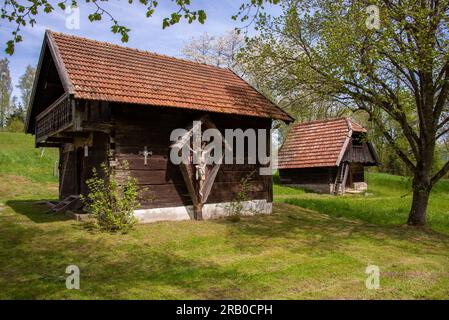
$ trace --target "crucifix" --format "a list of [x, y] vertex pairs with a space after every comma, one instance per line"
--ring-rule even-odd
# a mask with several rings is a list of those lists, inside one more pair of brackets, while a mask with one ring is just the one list
[[146, 145], [143, 152], [141, 151], [140, 150], [139, 155], [143, 155], [144, 157], [144, 165], [147, 166], [147, 160], [148, 156], [151, 156], [152, 154], [152, 153], [150, 150], [149, 152]]

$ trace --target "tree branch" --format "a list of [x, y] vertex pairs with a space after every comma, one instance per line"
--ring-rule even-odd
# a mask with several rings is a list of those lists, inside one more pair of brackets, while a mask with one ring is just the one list
[[433, 185], [435, 184], [449, 172], [449, 160], [441, 169], [441, 170], [434, 175], [431, 180], [431, 184]]

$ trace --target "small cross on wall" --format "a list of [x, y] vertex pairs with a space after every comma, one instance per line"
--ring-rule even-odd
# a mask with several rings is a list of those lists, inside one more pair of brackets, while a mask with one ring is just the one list
[[141, 151], [140, 150], [139, 155], [143, 155], [144, 157], [144, 165], [147, 166], [147, 162], [148, 156], [152, 156], [153, 153], [150, 150], [149, 152], [146, 145], [143, 152]]

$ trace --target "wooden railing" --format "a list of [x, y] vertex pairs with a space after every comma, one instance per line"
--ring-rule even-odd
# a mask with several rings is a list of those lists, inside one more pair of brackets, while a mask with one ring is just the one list
[[64, 94], [59, 98], [51, 105], [36, 117], [36, 139], [38, 142], [42, 142], [50, 136], [59, 132], [69, 127], [73, 124], [73, 111], [72, 107], [71, 102], [68, 95]]

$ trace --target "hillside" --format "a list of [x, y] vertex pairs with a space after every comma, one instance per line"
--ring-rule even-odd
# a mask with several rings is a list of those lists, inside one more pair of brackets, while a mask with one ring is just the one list
[[58, 178], [53, 176], [53, 170], [54, 162], [58, 160], [58, 150], [53, 148], [34, 148], [34, 137], [30, 135], [26, 135], [21, 133], [16, 133], [0, 132], [0, 173], [6, 173], [18, 175], [25, 177], [37, 182], [56, 182]]

